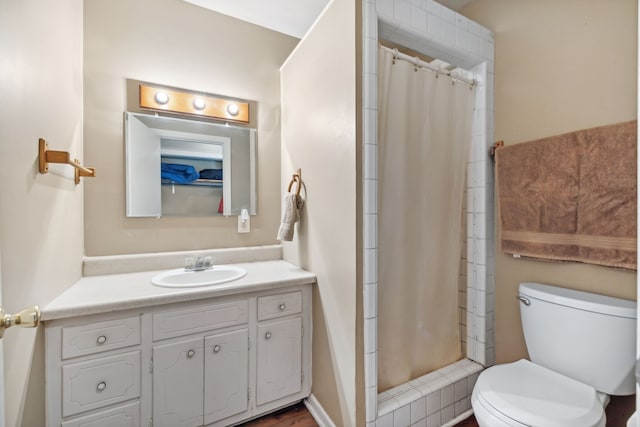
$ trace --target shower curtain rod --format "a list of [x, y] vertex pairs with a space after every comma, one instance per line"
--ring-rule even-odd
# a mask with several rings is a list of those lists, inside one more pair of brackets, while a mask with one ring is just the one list
[[405, 60], [405, 61], [413, 63], [416, 67], [424, 68], [434, 72], [437, 74], [442, 74], [447, 76], [455, 80], [461, 81], [470, 85], [475, 86], [477, 82], [473, 79], [469, 79], [459, 75], [453, 74], [449, 71], [435, 66], [418, 58], [399, 52], [398, 49], [393, 49], [383, 45], [379, 45], [384, 49], [388, 51], [393, 53], [395, 59]]

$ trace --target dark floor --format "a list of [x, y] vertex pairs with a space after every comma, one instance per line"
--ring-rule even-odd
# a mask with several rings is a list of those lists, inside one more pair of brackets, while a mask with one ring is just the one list
[[242, 424], [243, 427], [318, 427], [318, 425], [313, 418], [303, 403], [301, 402], [252, 421]]
[[[313, 418], [302, 402], [255, 420], [242, 424], [243, 427], [319, 427]], [[635, 409], [635, 395], [630, 396], [613, 396], [609, 404], [606, 409], [606, 414], [607, 420], [606, 427], [626, 427], [626, 422]], [[479, 427], [475, 419], [472, 415], [471, 417], [455, 425], [455, 427]]]
[[[606, 427], [625, 427], [627, 419], [631, 416], [635, 409], [635, 395], [630, 396], [613, 396], [605, 411], [607, 420]], [[479, 427], [474, 417], [472, 416], [458, 424], [454, 427]]]

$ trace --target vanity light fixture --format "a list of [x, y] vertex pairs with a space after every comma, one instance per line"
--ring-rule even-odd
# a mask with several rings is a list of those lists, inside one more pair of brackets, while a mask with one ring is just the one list
[[144, 83], [139, 83], [139, 106], [144, 109], [190, 115], [227, 121], [250, 123], [249, 108], [249, 102], [244, 102], [232, 99], [227, 99], [205, 93]]
[[163, 105], [167, 104], [169, 101], [169, 97], [167, 93], [163, 91], [158, 91], [157, 93], [156, 91], [154, 98], [157, 103]]
[[206, 103], [202, 98], [198, 97], [193, 100], [193, 106], [196, 110], [200, 110], [199, 111], [204, 109], [206, 105]]

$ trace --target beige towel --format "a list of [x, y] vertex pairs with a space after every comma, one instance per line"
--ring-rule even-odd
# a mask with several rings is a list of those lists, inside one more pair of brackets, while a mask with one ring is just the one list
[[280, 241], [292, 241], [294, 234], [294, 224], [298, 221], [297, 198], [296, 193], [290, 193], [285, 194], [284, 199], [283, 216], [281, 224], [278, 231], [277, 238]]
[[502, 250], [507, 253], [542, 259], [574, 261], [636, 270], [636, 219], [637, 215], [636, 154], [637, 147], [636, 120], [583, 130], [523, 143], [506, 146], [496, 151], [496, 171], [499, 200]]

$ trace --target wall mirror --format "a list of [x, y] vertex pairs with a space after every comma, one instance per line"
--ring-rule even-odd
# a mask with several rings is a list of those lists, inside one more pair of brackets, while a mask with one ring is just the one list
[[246, 208], [251, 215], [256, 215], [256, 129], [238, 126], [131, 112], [125, 112], [126, 191], [126, 216], [132, 217], [191, 216], [238, 215]]

